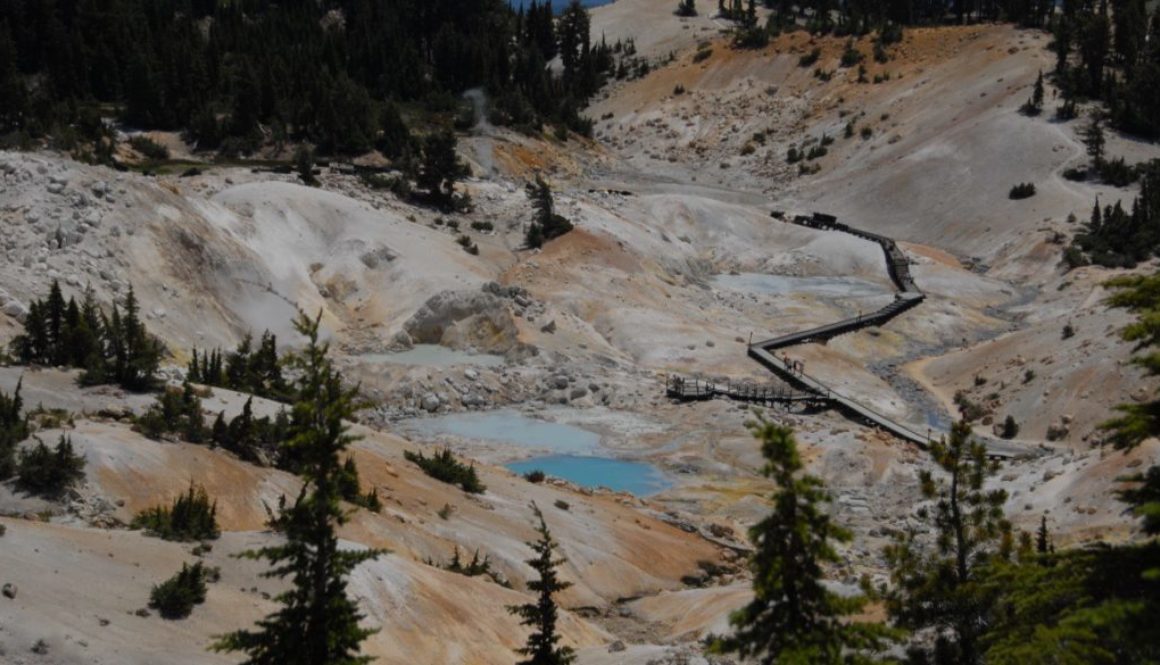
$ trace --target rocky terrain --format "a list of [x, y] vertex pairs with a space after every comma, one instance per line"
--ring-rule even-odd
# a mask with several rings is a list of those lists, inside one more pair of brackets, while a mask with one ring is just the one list
[[[738, 566], [748, 526], [768, 510], [758, 451], [744, 426], [752, 412], [728, 401], [674, 404], [663, 393], [669, 374], [767, 382], [774, 380], [744, 354], [747, 342], [876, 309], [891, 298], [890, 282], [876, 244], [779, 222], [770, 212], [819, 210], [900, 241], [928, 301], [885, 326], [793, 350], [819, 379], [894, 418], [939, 430], [957, 415], [956, 391], [986, 408], [981, 435], [1010, 414], [1019, 423], [1021, 456], [999, 472], [1016, 526], [1031, 530], [1046, 513], [1058, 544], [1130, 537], [1118, 503], [1104, 491], [1111, 479], [1160, 455], [1154, 441], [1127, 455], [1092, 447], [1113, 405], [1150, 395], [1154, 386], [1127, 362], [1132, 348], [1114, 335], [1128, 317], [1103, 305], [1105, 269], [1062, 270], [1068, 213], [1083, 218], [1095, 197], [1130, 200], [1133, 191], [1067, 181], [1059, 173], [1085, 159], [1075, 126], [1017, 113], [1038, 71], [1049, 66], [1045, 35], [1004, 26], [910, 29], [887, 63], [870, 63], [866, 84], [837, 62], [845, 41], [790, 33], [757, 52], [733, 50], [713, 18], [675, 18], [667, 0], [622, 0], [593, 12], [593, 32], [611, 40], [632, 34], [644, 57], [669, 63], [638, 80], [614, 83], [588, 113], [598, 121], [594, 141], [531, 138], [490, 127], [460, 142], [475, 175], [464, 185], [475, 205], [468, 214], [444, 215], [370, 188], [338, 168], [324, 170], [315, 189], [284, 175], [207, 164], [197, 176], [124, 174], [50, 153], [0, 152], [0, 343], [17, 334], [28, 304], [58, 278], [68, 297], [91, 287], [105, 305], [136, 289], [148, 325], [169, 347], [165, 377], [179, 382], [192, 348], [232, 347], [245, 334], [272, 330], [287, 348], [299, 343], [288, 324], [296, 307], [322, 315], [340, 366], [372, 402], [360, 416], [357, 458], [364, 482], [378, 489], [387, 507], [379, 515], [360, 510], [341, 536], [353, 546], [386, 547], [392, 554], [359, 568], [351, 585], [377, 632], [368, 649], [384, 663], [507, 663], [524, 632], [501, 607], [524, 599], [531, 500], [542, 506], [567, 558], [564, 633], [584, 664], [699, 662], [694, 641], [724, 626], [729, 611], [745, 602], [749, 582]], [[213, 637], [269, 612], [275, 586], [230, 554], [266, 542], [269, 510], [298, 487], [296, 478], [198, 445], [150, 442], [130, 428], [126, 415], [146, 408], [152, 398], [78, 386], [70, 372], [3, 367], [0, 389], [9, 393], [22, 378], [26, 404], [68, 410], [73, 441], [86, 460], [85, 484], [61, 504], [42, 502], [0, 485], [0, 582], [16, 585], [15, 598], [0, 598], [0, 661], [19, 663], [225, 663], [233, 660], [204, 650]], [[765, 411], [796, 428], [810, 467], [834, 491], [834, 516], [856, 534], [831, 576], [842, 586], [883, 575], [882, 546], [914, 520], [923, 451], [830, 413]], [[596, 433], [603, 455], [649, 462], [667, 474], [671, 486], [646, 498], [557, 481], [535, 486], [499, 465], [559, 449], [550, 436], [534, 445], [423, 429], [422, 424], [463, 413], [509, 414]], [[218, 499], [224, 536], [205, 557], [224, 571], [205, 606], [180, 623], [141, 613], [151, 587], [193, 556], [189, 549], [124, 528], [136, 511], [174, 498], [194, 480]], [[489, 491], [478, 498], [436, 483], [402, 458], [403, 451], [445, 445], [475, 460]], [[531, 209], [523, 187], [535, 172], [552, 179], [558, 209], [577, 229], [535, 251], [521, 248]], [[486, 553], [513, 589], [439, 569], [455, 548]], [[1135, 161], [1160, 154], [1154, 147], [1110, 136], [1108, 152]], [[787, 150], [825, 145], [814, 174], [786, 162]], [[215, 388], [205, 408], [234, 414], [245, 397]], [[824, 82], [797, 61], [816, 45], [832, 77]], [[1023, 180], [1037, 184], [1036, 197], [1011, 202], [1006, 189]], [[405, 352], [428, 354], [424, 363], [395, 362]], [[463, 234], [480, 248], [473, 256], [456, 241]], [[36, 434], [54, 441], [58, 422]]]

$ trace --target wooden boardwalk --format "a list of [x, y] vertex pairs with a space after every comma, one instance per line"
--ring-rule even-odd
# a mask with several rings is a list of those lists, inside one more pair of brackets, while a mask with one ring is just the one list
[[667, 380], [666, 392], [669, 397], [683, 401], [701, 401], [722, 397], [739, 401], [766, 404], [804, 404], [810, 406], [827, 405], [831, 399], [825, 395], [812, 390], [795, 390], [784, 385], [761, 385], [744, 382], [723, 381], [719, 382], [695, 378], [675, 376]]
[[[771, 338], [748, 345], [748, 355], [779, 377], [787, 387], [755, 386], [748, 384], [717, 383], [694, 379], [675, 378], [668, 381], [667, 392], [670, 397], [684, 401], [693, 401], [721, 397], [758, 403], [791, 403], [798, 402], [832, 406], [854, 420], [879, 429], [924, 448], [934, 439], [945, 434], [900, 423], [862, 404], [835, 392], [818, 380], [791, 366], [777, 350], [800, 344], [821, 342], [869, 327], [883, 325], [899, 315], [921, 304], [927, 298], [919, 289], [911, 276], [909, 260], [892, 239], [839, 223], [834, 216], [815, 213], [811, 216], [795, 216], [793, 223], [812, 228], [847, 233], [876, 243], [882, 248], [888, 273], [897, 290], [894, 301], [877, 311], [807, 330]], [[1013, 457], [1022, 452], [1010, 444], [989, 440], [985, 442], [990, 457]]]

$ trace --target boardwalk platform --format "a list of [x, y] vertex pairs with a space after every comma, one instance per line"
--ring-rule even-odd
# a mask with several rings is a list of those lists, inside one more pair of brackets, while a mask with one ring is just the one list
[[[892, 239], [840, 223], [831, 215], [815, 213], [811, 216], [796, 216], [792, 223], [816, 229], [842, 232], [877, 243], [882, 248], [888, 273], [897, 290], [895, 300], [878, 311], [811, 329], [767, 339], [748, 346], [748, 355], [780, 378], [788, 387], [783, 388], [745, 384], [724, 384], [679, 378], [669, 380], [666, 390], [670, 397], [684, 401], [695, 401], [721, 397], [758, 403], [793, 403], [798, 402], [832, 406], [853, 420], [879, 429], [924, 448], [928, 446], [933, 438], [940, 438], [946, 434], [900, 423], [862, 404], [835, 392], [818, 380], [791, 366], [775, 350], [806, 343], [824, 342], [837, 336], [884, 324], [903, 313], [921, 304], [927, 298], [919, 289], [911, 276], [909, 260]], [[1023, 452], [1001, 442], [984, 440], [989, 456], [999, 458], [1014, 457]], [[776, 212], [774, 218], [783, 219]]]

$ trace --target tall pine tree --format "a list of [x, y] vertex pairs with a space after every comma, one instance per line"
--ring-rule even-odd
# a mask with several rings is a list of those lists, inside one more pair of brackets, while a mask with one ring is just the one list
[[359, 626], [362, 615], [347, 594], [347, 576], [361, 563], [381, 555], [378, 550], [340, 551], [336, 529], [348, 519], [340, 505], [343, 476], [343, 455], [355, 438], [347, 432], [356, 408], [357, 389], [344, 388], [341, 376], [327, 357], [329, 345], [319, 341], [320, 315], [312, 320], [301, 312], [294, 325], [309, 341], [304, 351], [291, 360], [299, 375], [295, 383], [291, 434], [287, 444], [300, 462], [299, 470], [306, 484], [294, 504], [283, 511], [277, 521], [286, 543], [244, 553], [247, 558], [267, 560], [272, 566], [265, 576], [291, 579], [292, 587], [276, 598], [283, 607], [259, 622], [256, 630], [240, 630], [220, 638], [213, 648], [222, 651], [241, 651], [247, 655], [246, 665], [354, 665], [373, 660], [360, 654], [362, 642], [376, 631]]
[[823, 565], [840, 561], [831, 542], [849, 542], [851, 534], [834, 523], [821, 508], [829, 499], [820, 478], [801, 473], [803, 464], [791, 429], [762, 420], [749, 425], [759, 442], [766, 463], [761, 472], [779, 486], [772, 497], [773, 511], [749, 531], [755, 551], [749, 565], [753, 574], [754, 600], [729, 617], [735, 633], [716, 640], [712, 649], [718, 653], [732, 652], [764, 664], [781, 663], [836, 664], [863, 652], [879, 650], [890, 633], [880, 625], [848, 621], [847, 617], [860, 611], [866, 600], [861, 597], [842, 597], [823, 586]]
[[570, 583], [560, 580], [556, 569], [566, 561], [555, 555], [558, 544], [553, 538], [540, 509], [533, 503], [532, 508], [539, 523], [537, 529], [540, 537], [537, 541], [528, 543], [535, 553], [534, 557], [526, 561], [539, 575], [538, 579], [528, 581], [528, 589], [537, 594], [536, 602], [508, 607], [508, 612], [520, 616], [522, 625], [531, 627], [533, 631], [524, 647], [517, 651], [526, 658], [516, 665], [566, 665], [575, 659], [574, 651], [568, 646], [558, 646], [560, 636], [557, 629], [558, 611], [554, 595], [570, 587]]
[[899, 626], [925, 634], [934, 643], [916, 642], [910, 649], [927, 662], [973, 665], [981, 662], [982, 652], [979, 642], [991, 607], [980, 585], [980, 570], [997, 557], [1006, 558], [1012, 548], [1011, 527], [1003, 513], [1006, 491], [985, 489], [984, 482], [998, 469], [987, 460], [985, 446], [973, 440], [970, 424], [961, 420], [952, 427], [949, 441], [931, 443], [930, 457], [947, 478], [942, 481], [926, 470], [920, 476], [923, 498], [934, 501], [933, 507], [920, 507], [917, 517], [929, 523], [936, 533], [934, 543], [921, 543], [913, 532], [905, 536], [887, 549], [886, 554], [895, 586], [887, 600], [887, 610]]

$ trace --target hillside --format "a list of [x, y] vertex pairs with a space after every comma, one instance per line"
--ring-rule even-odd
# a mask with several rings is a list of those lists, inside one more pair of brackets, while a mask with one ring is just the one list
[[[808, 471], [822, 478], [833, 498], [829, 513], [855, 536], [825, 573], [840, 591], [888, 579], [883, 549], [898, 534], [921, 528], [920, 474], [934, 467], [922, 449], [824, 408], [671, 401], [664, 392], [671, 377], [781, 386], [746, 354], [748, 343], [876, 311], [897, 297], [879, 245], [856, 236], [792, 224], [795, 214], [830, 213], [852, 226], [897, 239], [926, 301], [888, 323], [786, 351], [828, 387], [934, 438], [945, 432], [966, 401], [983, 408], [974, 432], [989, 439], [1008, 415], [1020, 425], [991, 487], [1007, 489], [1006, 513], [1017, 528], [1031, 533], [1046, 516], [1057, 546], [1133, 541], [1140, 534], [1108, 489], [1118, 477], [1157, 462], [1160, 444], [1152, 439], [1130, 453], [1095, 447], [1114, 405], [1149, 400], [1158, 384], [1130, 361], [1134, 346], [1118, 337], [1131, 315], [1107, 306], [1105, 280], [1126, 271], [1090, 266], [1067, 270], [1062, 255], [1096, 200], [1129, 202], [1139, 189], [1067, 180], [1063, 172], [1087, 161], [1080, 124], [1019, 113], [1039, 72], [1053, 66], [1046, 32], [1001, 24], [908, 28], [885, 62], [874, 62], [870, 37], [852, 41], [865, 56], [867, 82], [840, 61], [847, 39], [790, 31], [757, 50], [734, 49], [719, 17], [678, 18], [670, 0], [620, 0], [592, 11], [591, 32], [611, 43], [632, 38], [651, 71], [611, 82], [589, 102], [592, 135], [520, 132], [481, 121], [458, 140], [471, 210], [451, 213], [367, 184], [343, 159], [319, 166], [317, 187], [257, 163], [212, 162], [179, 132], [148, 132], [184, 161], [149, 174], [82, 163], [54, 149], [0, 152], [0, 345], [18, 335], [31, 304], [58, 279], [66, 298], [91, 290], [106, 310], [134, 288], [146, 325], [167, 347], [161, 378], [179, 386], [193, 349], [233, 348], [245, 335], [273, 331], [283, 353], [303, 344], [290, 323], [296, 310], [319, 314], [335, 363], [368, 401], [353, 427], [362, 491], [378, 490], [382, 512], [355, 508], [340, 534], [344, 547], [390, 550], [352, 575], [351, 591], [375, 632], [365, 650], [385, 664], [509, 664], [527, 632], [504, 607], [527, 601], [533, 502], [542, 509], [565, 558], [562, 631], [581, 665], [703, 663], [698, 641], [727, 628], [727, 615], [751, 598], [747, 529], [771, 510], [764, 460], [745, 424], [757, 413], [795, 428]], [[70, 417], [40, 427], [24, 447], [68, 433], [85, 462], [85, 480], [60, 502], [38, 499], [0, 482], [0, 582], [17, 585], [15, 598], [0, 598], [0, 658], [29, 663], [228, 663], [239, 659], [205, 650], [216, 635], [248, 625], [273, 609], [278, 586], [238, 552], [277, 541], [268, 524], [282, 497], [294, 497], [302, 479], [207, 445], [147, 439], [131, 424], [155, 399], [109, 387], [79, 387], [75, 369], [19, 367], [0, 354], [0, 393], [21, 388], [27, 408], [61, 409]], [[223, 535], [207, 553], [126, 527], [138, 511], [173, 500], [195, 482], [216, 499]], [[565, 472], [581, 458], [638, 463], [663, 481], [644, 496], [608, 489], [613, 474], [531, 483], [504, 466], [520, 459], [546, 464], [562, 454]], [[143, 613], [151, 587], [197, 557], [222, 570], [204, 605], [182, 622]], [[472, 463], [488, 490], [474, 496], [425, 475], [403, 452], [445, 447]], [[524, 244], [533, 209], [525, 188], [538, 175], [552, 183], [555, 207], [576, 229], [533, 250]], [[442, 569], [457, 550], [484, 555], [511, 587]], [[1109, 131], [1107, 152], [1136, 162], [1160, 156], [1157, 146]], [[207, 417], [239, 414], [249, 395], [206, 387]], [[1012, 201], [1007, 190], [1022, 181], [1036, 184], [1034, 197]], [[255, 397], [257, 415], [274, 415], [280, 405]], [[813, 148], [825, 153], [790, 164], [787, 154]]]

